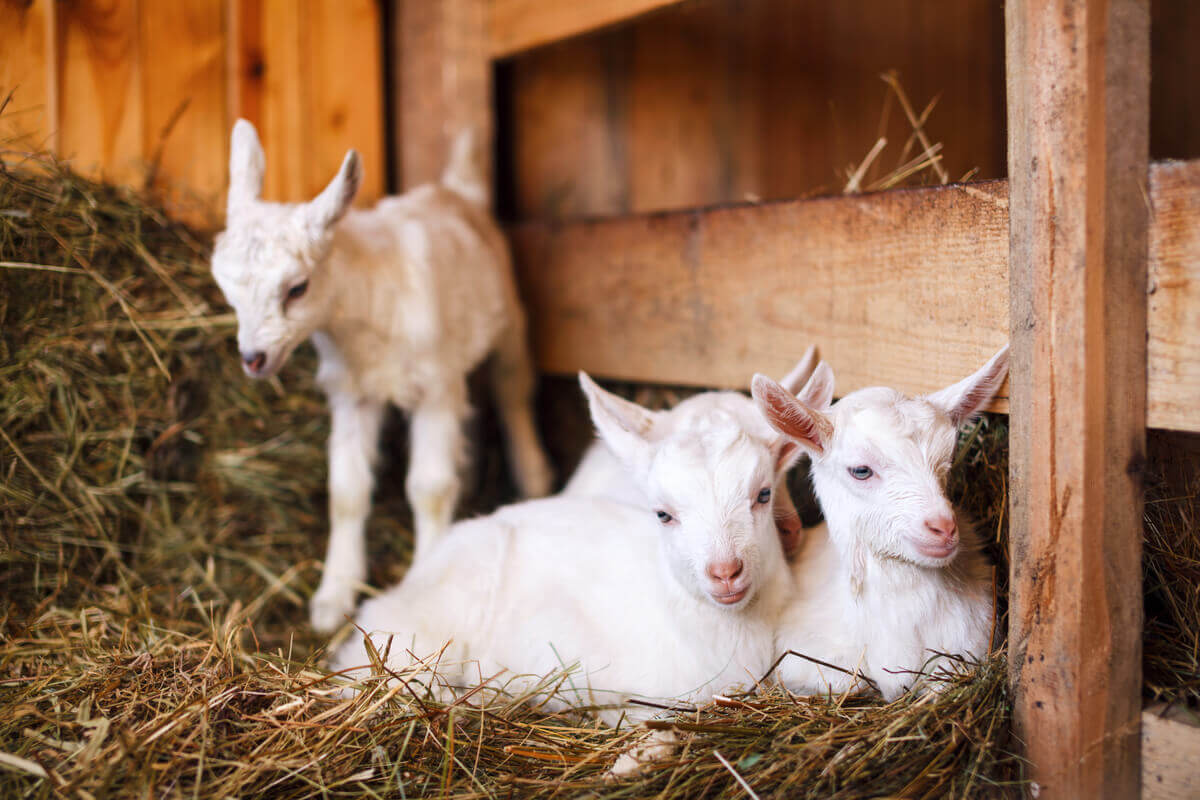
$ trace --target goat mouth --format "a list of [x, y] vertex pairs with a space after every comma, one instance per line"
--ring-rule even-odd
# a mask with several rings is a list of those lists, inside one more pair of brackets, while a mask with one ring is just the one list
[[749, 587], [729, 593], [710, 592], [710, 596], [718, 603], [724, 605], [733, 605], [738, 603], [746, 597], [749, 591]]
[[947, 560], [953, 557], [957, 552], [959, 543], [955, 542], [951, 544], [941, 544], [919, 543], [917, 545], [918, 552], [925, 557], [938, 560]]

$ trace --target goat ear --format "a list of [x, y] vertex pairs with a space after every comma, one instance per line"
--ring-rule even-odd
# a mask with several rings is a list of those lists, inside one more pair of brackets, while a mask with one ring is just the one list
[[579, 377], [581, 387], [588, 401], [592, 419], [600, 436], [619, 459], [629, 465], [639, 464], [648, 447], [648, 438], [658, 415], [634, 403], [623, 399], [601, 388], [585, 373], [581, 371]]
[[823, 455], [831, 443], [833, 432], [833, 424], [826, 414], [807, 405], [771, 379], [761, 374], [756, 374], [752, 382], [752, 394], [759, 409], [774, 428], [817, 457]]
[[818, 362], [816, 346], [810, 345], [793, 368], [780, 382], [782, 386], [794, 395], [799, 393], [801, 389], [810, 378], [817, 366]]
[[801, 446], [789, 436], [780, 436], [773, 446], [775, 453], [775, 471], [777, 476], [789, 471], [799, 460], [803, 453]]
[[819, 411], [827, 411], [832, 404], [835, 380], [832, 368], [826, 362], [820, 362], [814, 369], [806, 384], [797, 392], [793, 392], [799, 400], [808, 406]]
[[329, 184], [309, 205], [312, 224], [323, 231], [341, 219], [349, 208], [359, 189], [362, 173], [359, 155], [353, 149], [348, 151], [337, 174]]
[[946, 388], [926, 396], [927, 401], [948, 413], [954, 423], [958, 425], [978, 415], [999, 389], [1004, 382], [1008, 369], [1009, 346], [1006, 344], [982, 367], [970, 376]]
[[227, 199], [227, 218], [260, 197], [265, 169], [265, 156], [254, 125], [245, 119], [238, 119], [234, 125], [231, 137], [230, 156], [230, 181]]

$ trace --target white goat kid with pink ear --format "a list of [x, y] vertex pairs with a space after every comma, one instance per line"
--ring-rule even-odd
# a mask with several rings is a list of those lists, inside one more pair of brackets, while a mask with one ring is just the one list
[[933, 394], [913, 399], [887, 387], [856, 390], [828, 409], [803, 402], [765, 376], [755, 376], [752, 394], [771, 424], [810, 452], [812, 481], [827, 521], [808, 532], [806, 544], [793, 566], [797, 597], [782, 617], [777, 636], [777, 649], [807, 656], [788, 655], [780, 664], [777, 675], [789, 690], [799, 693], [841, 692], [871, 681], [889, 702], [942, 662], [938, 654], [979, 659], [987, 655], [993, 615], [992, 576], [973, 526], [946, 498], [946, 481], [956, 447], [958, 427], [981, 411], [1000, 387], [1007, 372], [1007, 346], [971, 377]]
[[[571, 682], [582, 704], [617, 704], [598, 715], [612, 725], [624, 716], [646, 717], [646, 709], [618, 707], [631, 698], [703, 698], [734, 685], [751, 685], [767, 671], [774, 656], [775, 622], [793, 592], [773, 519], [772, 486], [798, 455], [798, 448], [759, 419], [751, 430], [741, 426], [738, 415], [716, 406], [684, 407], [656, 414], [608, 393], [581, 375], [598, 433], [644, 493], [640, 505], [593, 497], [559, 496], [505, 507], [489, 516], [458, 523], [392, 590], [363, 603], [356, 621], [381, 654], [390, 647], [389, 663], [396, 669], [440, 652], [441, 675], [450, 685], [464, 687], [501, 672], [500, 683], [516, 678], [518, 691], [528, 691], [543, 676], [575, 663], [580, 669]], [[331, 661], [335, 671], [369, 664], [362, 633], [356, 632]]]
[[238, 317], [238, 343], [246, 373], [258, 379], [274, 375], [300, 343], [311, 337], [321, 359], [317, 379], [327, 395], [332, 416], [329, 450], [330, 537], [323, 577], [312, 602], [311, 621], [318, 630], [333, 630], [354, 610], [357, 586], [366, 579], [365, 524], [369, 512], [378, 435], [389, 402], [411, 413], [411, 459], [405, 487], [415, 516], [417, 555], [421, 555], [451, 522], [460, 489], [459, 470], [466, 450], [461, 426], [469, 410], [465, 375], [492, 352], [494, 389], [518, 485], [527, 497], [548, 492], [552, 475], [536, 434], [530, 404], [534, 378], [525, 342], [525, 322], [512, 278], [509, 255], [503, 236], [486, 211], [486, 190], [469, 134], [459, 138], [440, 184], [423, 186], [363, 211], [350, 210], [361, 176], [358, 155], [351, 149], [332, 183], [311, 202], [294, 205], [260, 201], [265, 158], [253, 125], [240, 119], [233, 128], [226, 230], [216, 240], [212, 273]]
[[[645, 501], [643, 490], [604, 442], [600, 439], [589, 447], [562, 492], [565, 496], [599, 497], [637, 504]], [[750, 430], [762, 430], [766, 422], [752, 400], [739, 392], [711, 391], [694, 395], [678, 403], [679, 416], [720, 408], [738, 418], [740, 424]], [[786, 557], [792, 558], [802, 544], [804, 531], [787, 484], [787, 472], [781, 472], [774, 490], [775, 521]], [[795, 366], [780, 383], [792, 393], [800, 393], [818, 365], [816, 348], [810, 346]], [[669, 412], [647, 412], [657, 419], [667, 417]]]

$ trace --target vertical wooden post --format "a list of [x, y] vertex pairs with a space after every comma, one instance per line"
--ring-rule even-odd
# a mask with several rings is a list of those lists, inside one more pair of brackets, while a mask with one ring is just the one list
[[1010, 666], [1015, 695], [1015, 721], [1042, 798], [1136, 798], [1139, 788], [1139, 721], [1141, 678], [1141, 475], [1145, 448], [1149, 16], [1149, 0], [1009, 0], [1006, 6], [1010, 200], [1011, 374], [1011, 497], [1012, 545]]
[[393, 82], [398, 96], [395, 100], [395, 164], [400, 173], [393, 176], [393, 184], [405, 189], [440, 178], [452, 142], [462, 129], [473, 128], [487, 155], [486, 170], [490, 180], [493, 129], [492, 76], [487, 34], [487, 3], [483, 0], [397, 0], [393, 37]]

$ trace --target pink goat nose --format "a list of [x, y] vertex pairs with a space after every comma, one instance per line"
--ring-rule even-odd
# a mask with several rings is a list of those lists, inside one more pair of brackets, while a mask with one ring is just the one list
[[940, 516], [926, 519], [925, 523], [925, 527], [932, 533], [947, 541], [952, 540], [957, 532], [957, 527], [956, 522], [953, 516]]
[[255, 351], [248, 353], [242, 353], [242, 360], [251, 372], [259, 372], [265, 364], [266, 356], [265, 352], [261, 351]]
[[737, 558], [718, 562], [710, 562], [707, 569], [709, 576], [715, 580], [726, 582], [730, 582], [739, 576], [743, 569], [744, 565], [741, 559], [735, 559]]

